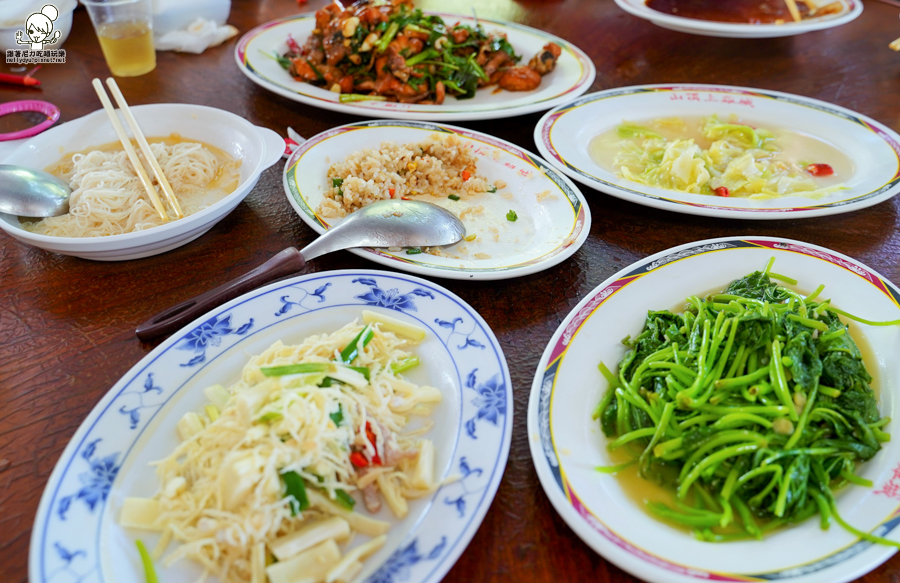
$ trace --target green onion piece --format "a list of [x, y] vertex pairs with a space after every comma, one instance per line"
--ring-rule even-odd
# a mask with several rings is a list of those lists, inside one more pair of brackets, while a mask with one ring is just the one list
[[406, 65], [410, 67], [414, 66], [434, 57], [437, 57], [440, 53], [436, 50], [432, 48], [429, 48], [406, 60]]
[[506, 218], [509, 221], [514, 222], [516, 221], [518, 217], [515, 211], [511, 210], [507, 213]]
[[324, 75], [315, 67], [315, 65], [307, 59], [306, 61], [309, 65], [313, 71], [317, 78], [317, 80], [321, 81], [325, 79]]
[[391, 365], [391, 371], [395, 374], [406, 371], [419, 365], [421, 360], [416, 356], [409, 356], [396, 361]]
[[332, 178], [332, 186], [335, 187], [340, 187], [345, 179], [339, 178]]
[[381, 95], [376, 95], [354, 94], [342, 93], [339, 97], [339, 103], [345, 103], [367, 101], [387, 101], [388, 97]]
[[339, 408], [337, 412], [331, 413], [329, 416], [336, 426], [340, 426], [343, 420], [342, 406], [339, 403]]
[[410, 255], [421, 254], [422, 252], [421, 248], [414, 247], [406, 250], [406, 254]]
[[349, 510], [353, 510], [356, 503], [356, 500], [345, 491], [341, 489], [336, 489], [335, 492], [336, 500], [340, 505]]
[[498, 189], [495, 185], [491, 185], [488, 191], [486, 192], [492, 193], [496, 193]]
[[399, 30], [399, 25], [395, 20], [389, 24], [387, 29], [376, 44], [375, 47], [376, 52], [380, 53], [384, 52]]
[[271, 367], [261, 367], [260, 370], [266, 377], [273, 377], [296, 374], [313, 373], [321, 373], [330, 371], [332, 365], [326, 363], [301, 363], [297, 364]]
[[278, 53], [274, 51], [270, 54], [264, 51], [260, 50], [260, 53], [278, 62], [280, 66], [287, 70], [290, 69], [291, 61], [288, 59], [279, 55]]
[[359, 344], [361, 343], [363, 349], [369, 343], [374, 336], [374, 332], [367, 324], [360, 332], [342, 351], [340, 355], [341, 362], [345, 364], [349, 364], [358, 356]]
[[460, 197], [456, 195], [452, 194], [450, 196], [449, 194], [447, 198], [456, 201], [460, 200]]
[[139, 538], [136, 543], [144, 570], [146, 582], [149, 583], [159, 583], [150, 555], [143, 542]]
[[301, 512], [309, 508], [310, 504], [303, 479], [299, 474], [293, 471], [289, 471], [281, 474], [282, 479], [285, 484], [285, 497], [293, 496], [291, 503], [291, 515], [294, 516], [299, 512]]

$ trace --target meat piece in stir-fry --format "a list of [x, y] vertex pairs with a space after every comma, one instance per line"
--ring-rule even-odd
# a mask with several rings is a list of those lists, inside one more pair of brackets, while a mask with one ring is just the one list
[[504, 71], [498, 82], [500, 87], [508, 91], [528, 91], [536, 89], [541, 84], [541, 75], [528, 66], [517, 66]]
[[288, 52], [275, 58], [299, 81], [315, 84], [341, 94], [341, 102], [370, 99], [441, 104], [448, 95], [461, 99], [474, 97], [477, 89], [497, 84], [508, 91], [526, 91], [536, 89], [541, 84], [541, 76], [553, 70], [562, 51], [551, 42], [525, 66], [518, 65], [520, 59], [504, 34], [498, 31], [486, 33], [480, 24], [447, 24], [438, 16], [425, 14], [413, 8], [411, 0], [357, 0], [347, 5], [335, 2], [319, 10], [315, 16], [316, 28], [302, 48], [289, 36], [287, 41]]
[[544, 75], [554, 70], [558, 59], [561, 55], [561, 50], [559, 46], [554, 43], [547, 43], [540, 52], [531, 59], [528, 66], [540, 75]]

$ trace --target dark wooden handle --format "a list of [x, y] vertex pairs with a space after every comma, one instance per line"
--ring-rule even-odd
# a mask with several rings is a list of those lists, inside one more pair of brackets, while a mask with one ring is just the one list
[[147, 341], [168, 335], [215, 307], [263, 285], [299, 271], [305, 267], [306, 262], [300, 251], [294, 248], [289, 248], [280, 252], [263, 264], [243, 275], [214, 289], [167, 309], [140, 325], [136, 330], [136, 336], [142, 341]]

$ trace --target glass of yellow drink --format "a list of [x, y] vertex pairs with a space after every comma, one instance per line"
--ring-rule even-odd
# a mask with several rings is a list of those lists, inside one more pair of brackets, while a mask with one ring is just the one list
[[82, 0], [82, 4], [86, 6], [97, 35], [106, 61], [113, 75], [124, 77], [138, 76], [148, 73], [156, 67], [156, 58], [152, 30], [152, 0]]

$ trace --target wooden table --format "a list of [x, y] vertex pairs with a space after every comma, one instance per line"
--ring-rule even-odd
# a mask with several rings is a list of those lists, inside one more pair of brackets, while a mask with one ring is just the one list
[[[165, 307], [241, 274], [287, 246], [304, 246], [315, 234], [297, 218], [284, 198], [279, 165], [268, 170], [241, 206], [199, 240], [160, 256], [122, 263], [93, 262], [44, 252], [0, 235], [0, 582], [26, 582], [29, 539], [40, 495], [61, 452], [88, 412], [119, 378], [154, 347], [135, 340], [134, 327]], [[546, 342], [569, 311], [594, 287], [628, 263], [673, 246], [705, 238], [753, 234], [789, 237], [832, 248], [861, 261], [900, 283], [900, 197], [862, 211], [818, 219], [759, 222], [703, 218], [651, 209], [583, 188], [594, 218], [588, 242], [571, 258], [547, 272], [497, 283], [438, 281], [475, 307], [494, 330], [507, 356], [515, 391], [513, 442], [505, 476], [484, 523], [446, 581], [635, 581], [582, 543], [551, 507], [534, 472], [526, 430], [526, 408], [533, 375]], [[593, 58], [599, 72], [592, 90], [645, 83], [686, 82], [734, 84], [796, 93], [849, 107], [900, 131], [900, 56], [886, 47], [900, 32], [895, 8], [868, 0], [861, 18], [840, 28], [770, 41], [716, 39], [667, 31], [622, 12], [611, 0], [425, 0], [422, 6], [467, 14], [476, 3], [479, 15], [516, 21], [554, 33], [578, 45]], [[202, 104], [224, 109], [282, 133], [290, 125], [306, 137], [357, 118], [300, 105], [263, 90], [246, 79], [234, 65], [233, 41], [198, 56], [164, 52], [152, 74], [118, 81], [132, 104], [178, 102]], [[0, 101], [40, 97], [60, 105], [64, 122], [99, 109], [89, 80], [109, 75], [86, 13], [78, 9], [65, 65], [45, 65], [37, 76], [45, 83], [40, 91], [0, 85]], [[230, 21], [243, 32], [260, 23], [296, 12], [294, 0], [235, 0]], [[532, 131], [540, 113], [516, 118], [462, 125], [499, 136], [533, 151]], [[378, 267], [344, 251], [312, 261], [312, 270]], [[861, 580], [872, 582], [900, 582], [900, 555]], [[324, 4], [320, 0], [308, 3], [311, 10]]]

